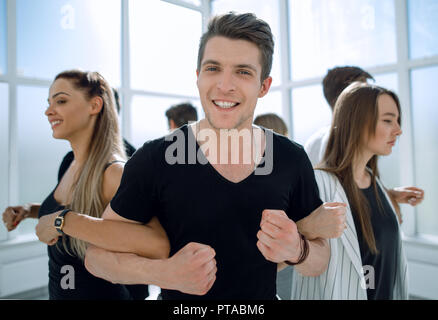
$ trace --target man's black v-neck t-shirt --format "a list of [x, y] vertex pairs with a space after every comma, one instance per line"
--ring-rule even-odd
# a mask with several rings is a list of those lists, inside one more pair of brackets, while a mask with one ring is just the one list
[[[285, 137], [271, 132], [265, 132], [272, 135], [272, 148], [267, 147], [264, 155], [265, 163], [258, 166], [268, 165], [267, 152], [271, 152], [272, 170], [269, 174], [257, 174], [253, 173], [239, 183], [234, 183], [221, 176], [199, 151], [199, 147], [190, 128], [185, 125], [168, 136], [145, 143], [126, 164], [120, 186], [111, 203], [112, 209], [118, 214], [128, 219], [148, 223], [153, 216], [157, 216], [168, 235], [171, 247], [171, 256], [190, 242], [197, 242], [211, 246], [216, 252], [217, 271], [215, 283], [205, 296], [190, 295], [171, 290], [162, 290], [162, 299], [256, 299], [269, 300], [275, 298], [277, 265], [264, 258], [256, 245], [263, 209], [284, 210], [291, 220], [297, 221], [305, 217], [322, 204], [311, 164], [303, 148]], [[169, 164], [169, 154], [181, 156], [179, 163]], [[192, 150], [196, 150], [196, 154], [201, 154], [194, 165]]]

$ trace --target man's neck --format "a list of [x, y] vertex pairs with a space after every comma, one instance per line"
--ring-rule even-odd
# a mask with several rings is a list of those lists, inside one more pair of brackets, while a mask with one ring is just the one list
[[195, 136], [197, 141], [210, 163], [215, 164], [225, 165], [229, 164], [252, 165], [259, 162], [265, 146], [265, 136], [263, 130], [257, 127], [251, 125], [233, 129], [222, 129], [214, 128], [204, 119], [190, 126]]

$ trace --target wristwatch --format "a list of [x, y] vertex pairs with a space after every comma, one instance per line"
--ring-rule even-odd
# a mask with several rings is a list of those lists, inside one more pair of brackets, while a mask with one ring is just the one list
[[64, 235], [63, 229], [64, 223], [64, 217], [68, 212], [73, 211], [70, 209], [65, 209], [55, 218], [54, 222], [54, 226], [58, 232], [62, 235]]

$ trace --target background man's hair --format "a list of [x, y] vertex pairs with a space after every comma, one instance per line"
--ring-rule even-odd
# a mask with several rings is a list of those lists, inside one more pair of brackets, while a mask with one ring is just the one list
[[262, 67], [261, 77], [261, 81], [265, 80], [269, 75], [271, 71], [272, 65], [274, 46], [273, 36], [270, 28], [268, 24], [251, 13], [238, 14], [231, 12], [226, 14], [213, 17], [209, 22], [207, 31], [201, 36], [198, 53], [197, 70], [199, 71], [207, 42], [213, 37], [218, 36], [222, 36], [231, 39], [248, 41], [256, 45], [260, 51], [260, 63]]
[[333, 111], [337, 99], [343, 90], [353, 82], [358, 81], [366, 82], [368, 78], [369, 79], [375, 80], [369, 73], [358, 67], [354, 66], [344, 66], [340, 67], [336, 67], [328, 71], [322, 82], [323, 86], [323, 92], [326, 99]]
[[112, 93], [113, 91], [114, 98], [116, 109], [118, 114], [120, 114], [120, 100], [119, 95], [117, 89], [113, 88], [112, 89]]
[[176, 126], [180, 127], [185, 124], [188, 124], [189, 121], [197, 121], [198, 117], [197, 116], [197, 112], [196, 108], [190, 103], [186, 102], [182, 103], [171, 106], [166, 112], [165, 114], [169, 121], [172, 120], [174, 121]]

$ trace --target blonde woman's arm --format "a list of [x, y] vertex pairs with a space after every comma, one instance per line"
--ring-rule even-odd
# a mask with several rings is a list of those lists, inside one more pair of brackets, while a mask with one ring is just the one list
[[[164, 258], [168, 257], [170, 247], [167, 235], [156, 217], [152, 218], [149, 223], [144, 224], [131, 220], [126, 219], [118, 215], [108, 204], [101, 218], [96, 218], [83, 214], [71, 211], [65, 215], [64, 220], [63, 232], [72, 237], [80, 239], [98, 247], [111, 251], [132, 253], [151, 258]], [[117, 163], [110, 166], [105, 172], [103, 182], [103, 197], [108, 203], [118, 189], [123, 172], [123, 164]], [[37, 235], [42, 242], [52, 245], [56, 243], [60, 235], [54, 226], [54, 221], [61, 211], [41, 217], [36, 228]]]

